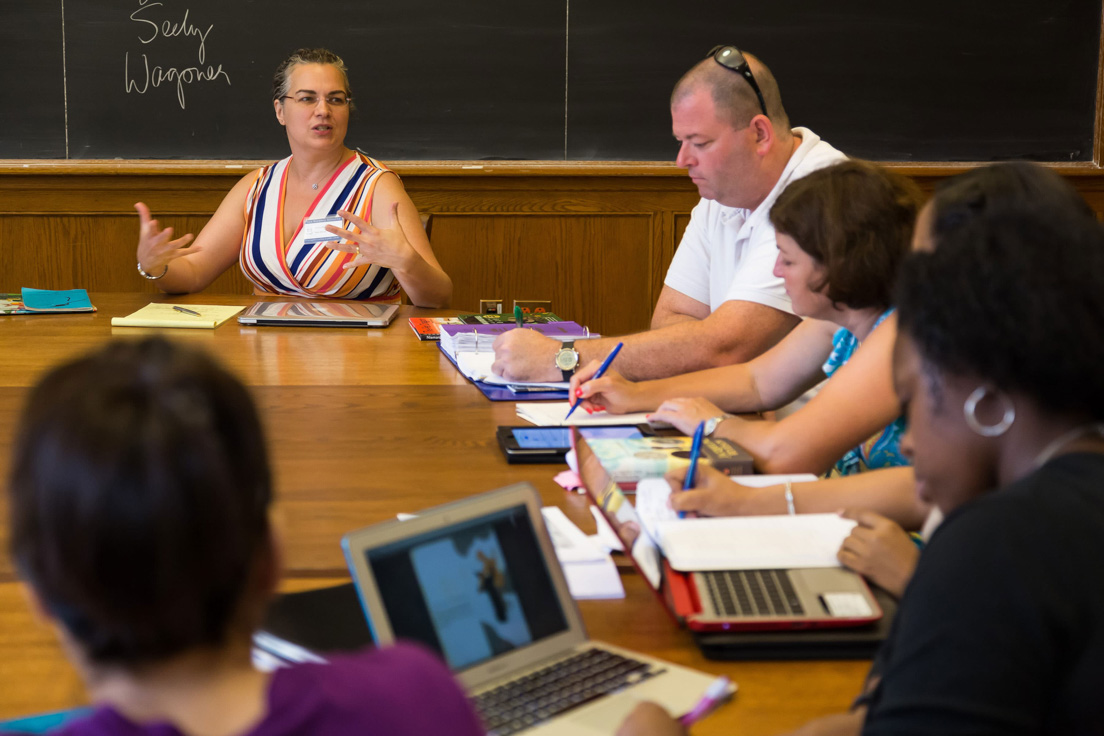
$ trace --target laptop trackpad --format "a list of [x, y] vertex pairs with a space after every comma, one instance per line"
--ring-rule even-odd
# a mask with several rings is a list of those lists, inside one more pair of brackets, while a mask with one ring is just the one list
[[577, 714], [572, 714], [564, 719], [565, 724], [571, 724], [573, 733], [589, 733], [592, 729], [594, 733], [613, 734], [632, 710], [644, 699], [628, 692], [622, 692], [606, 698], [601, 702], [580, 710]]

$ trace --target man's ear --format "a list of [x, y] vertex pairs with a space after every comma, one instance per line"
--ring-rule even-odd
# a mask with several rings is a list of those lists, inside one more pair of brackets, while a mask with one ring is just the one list
[[756, 149], [760, 156], [766, 155], [773, 146], [776, 141], [773, 125], [769, 118], [765, 115], [759, 114], [754, 117], [749, 126], [754, 133]]

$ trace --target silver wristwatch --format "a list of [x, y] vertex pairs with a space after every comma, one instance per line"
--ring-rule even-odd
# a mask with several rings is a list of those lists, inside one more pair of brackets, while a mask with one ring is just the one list
[[706, 436], [711, 436], [720, 423], [731, 417], [727, 414], [720, 414], [722, 415], [715, 416], [705, 420], [704, 424], [703, 435]]
[[574, 348], [574, 340], [563, 341], [562, 346], [555, 356], [555, 366], [562, 372], [562, 381], [570, 381], [580, 361], [579, 353]]

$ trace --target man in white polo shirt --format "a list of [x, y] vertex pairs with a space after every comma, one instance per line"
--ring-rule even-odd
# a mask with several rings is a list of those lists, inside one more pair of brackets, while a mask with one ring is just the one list
[[563, 345], [532, 330], [513, 330], [497, 338], [493, 371], [513, 380], [567, 380], [575, 370], [593, 360], [602, 360], [618, 341], [625, 343], [615, 363], [618, 371], [632, 380], [650, 379], [748, 360], [769, 349], [797, 324], [781, 279], [773, 274], [778, 250], [768, 211], [787, 183], [846, 157], [806, 128], [791, 128], [775, 80], [769, 69], [754, 57], [731, 46], [721, 46], [693, 68], [677, 83], [671, 98], [672, 131], [681, 146], [675, 163], [686, 170], [702, 195], [671, 264], [648, 331], [620, 337], [587, 340]]

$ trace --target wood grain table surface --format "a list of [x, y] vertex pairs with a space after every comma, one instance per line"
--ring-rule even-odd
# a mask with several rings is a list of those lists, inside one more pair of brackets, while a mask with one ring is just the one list
[[[432, 342], [419, 342], [408, 325], [407, 317], [452, 314], [404, 306], [389, 329], [246, 327], [231, 321], [214, 330], [164, 330], [111, 327], [111, 317], [129, 314], [150, 301], [150, 295], [92, 293], [95, 314], [0, 316], [0, 477], [7, 478], [16, 420], [27, 390], [45, 369], [113, 339], [162, 334], [212, 352], [250, 387], [261, 410], [275, 473], [276, 494], [275, 515], [287, 558], [284, 590], [300, 590], [349, 580], [338, 541], [349, 530], [521, 480], [534, 484], [546, 504], [558, 505], [589, 534], [595, 529], [584, 497], [561, 490], [552, 479], [562, 465], [507, 465], [494, 437], [497, 425], [519, 424], [513, 402], [491, 402], [461, 376]], [[704, 659], [687, 632], [679, 629], [635, 573], [624, 571], [625, 599], [579, 602], [591, 636], [734, 679], [740, 688], [734, 700], [692, 729], [694, 734], [767, 734], [784, 732], [813, 717], [844, 709], [860, 688], [868, 661], [717, 662]], [[25, 603], [8, 554], [6, 493], [0, 507], [0, 718], [75, 706], [87, 702], [81, 683], [55, 643], [52, 632], [34, 619]], [[181, 304], [252, 304], [257, 297], [202, 295], [154, 298]]]

